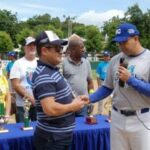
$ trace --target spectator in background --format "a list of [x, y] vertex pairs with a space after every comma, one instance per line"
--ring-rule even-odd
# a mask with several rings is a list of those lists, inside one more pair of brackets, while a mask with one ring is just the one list
[[109, 65], [111, 57], [110, 56], [110, 52], [105, 50], [103, 53], [103, 60], [101, 61], [100, 62], [97, 67], [96, 69], [97, 79], [97, 83], [99, 87], [105, 79], [107, 74], [107, 69]]
[[[83, 41], [78, 35], [74, 34], [69, 38], [69, 41], [68, 48], [69, 54], [66, 58], [65, 56], [62, 67], [63, 74], [64, 76], [67, 80], [72, 88], [73, 92], [76, 95], [74, 96], [84, 95], [88, 95], [88, 91], [89, 92], [93, 91], [94, 88], [92, 78], [91, 72], [92, 74], [91, 67], [89, 61], [82, 57], [84, 52], [84, 45]], [[76, 112], [76, 116], [86, 116], [87, 114], [87, 106], [86, 106], [80, 110], [81, 111]]]
[[[11, 97], [10, 95], [8, 82], [5, 76], [4, 74], [3, 76], [2, 65], [2, 61], [0, 57], [0, 103], [4, 103], [4, 113], [6, 120], [9, 120], [11, 105]], [[2, 110], [2, 105], [1, 108]]]
[[25, 39], [24, 48], [25, 56], [21, 58], [16, 61], [15, 62], [11, 70], [10, 75], [11, 82], [14, 89], [16, 93], [16, 106], [17, 104], [16, 121], [19, 122], [23, 122], [24, 120], [24, 99], [27, 98], [31, 103], [32, 104], [30, 109], [29, 112], [29, 116], [32, 121], [36, 120], [36, 113], [34, 103], [35, 105], [35, 100], [33, 96], [31, 84], [32, 75], [37, 65], [36, 50], [35, 43], [35, 39], [32, 37], [28, 37]]
[[[97, 81], [98, 87], [101, 86], [107, 75], [107, 69], [109, 65], [111, 57], [110, 56], [110, 52], [107, 50], [106, 49], [103, 53], [103, 60], [101, 61], [100, 62], [97, 67], [96, 70], [97, 77]], [[107, 100], [111, 98], [109, 97], [102, 101], [99, 101], [98, 104], [97, 114], [104, 114], [106, 107], [106, 101], [109, 101]], [[105, 105], [105, 109], [104, 107]]]
[[10, 51], [7, 53], [8, 59], [10, 62], [9, 61], [6, 67], [7, 77], [9, 79], [11, 69], [13, 65], [17, 58], [17, 56], [16, 52]]
[[6, 67], [7, 77], [10, 91], [11, 97], [11, 112], [10, 113], [11, 115], [16, 113], [16, 95], [14, 89], [12, 87], [11, 82], [9, 78], [10, 76], [10, 72], [15, 61], [16, 61], [17, 57], [17, 53], [13, 51], [10, 51], [7, 53], [8, 59], [10, 62], [9, 61]]

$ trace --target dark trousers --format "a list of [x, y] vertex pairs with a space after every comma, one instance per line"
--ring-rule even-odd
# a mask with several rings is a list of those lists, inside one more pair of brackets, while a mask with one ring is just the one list
[[66, 137], [62, 139], [57, 139], [57, 140], [52, 136], [54, 135], [50, 134], [49, 135], [35, 131], [34, 136], [34, 146], [36, 150], [70, 150], [72, 141], [72, 136]]
[[[17, 123], [20, 122], [24, 122], [24, 108], [22, 107], [18, 107], [17, 105], [16, 117], [16, 121]], [[31, 107], [29, 111], [29, 119], [32, 121], [36, 121], [36, 108], [35, 107]]]

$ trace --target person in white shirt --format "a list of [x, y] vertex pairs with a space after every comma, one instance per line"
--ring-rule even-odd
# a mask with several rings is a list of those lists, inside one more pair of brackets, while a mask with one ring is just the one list
[[32, 75], [37, 65], [36, 51], [35, 40], [33, 37], [28, 37], [25, 39], [24, 48], [25, 55], [21, 58], [16, 61], [13, 66], [10, 73], [10, 77], [12, 84], [13, 87], [16, 93], [16, 103], [17, 107], [16, 118], [16, 122], [23, 122], [24, 120], [24, 99], [26, 98], [31, 102], [31, 106], [29, 112], [29, 117], [31, 120], [32, 121], [36, 120], [36, 112], [34, 104], [35, 104], [35, 100], [33, 96], [31, 83]]

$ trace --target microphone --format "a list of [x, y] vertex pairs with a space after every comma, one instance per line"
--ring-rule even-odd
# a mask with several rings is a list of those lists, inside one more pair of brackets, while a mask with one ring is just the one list
[[[125, 61], [125, 58], [121, 57], [120, 60], [120, 66], [125, 67], [123, 68], [127, 68], [128, 67], [128, 63], [126, 59]], [[120, 79], [119, 80], [119, 85], [120, 87], [124, 87], [125, 86], [125, 82]]]

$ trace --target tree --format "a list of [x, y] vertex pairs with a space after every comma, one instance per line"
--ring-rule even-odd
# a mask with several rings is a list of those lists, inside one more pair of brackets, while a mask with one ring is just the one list
[[13, 49], [14, 47], [13, 48], [13, 43], [11, 39], [10, 35], [3, 31], [0, 31], [0, 53], [5, 53]]
[[142, 45], [147, 48], [150, 49], [150, 10], [148, 10], [148, 12], [142, 15], [144, 16], [142, 17], [144, 21], [143, 23], [143, 27], [144, 28], [140, 29], [141, 35], [141, 39], [140, 37]]
[[47, 14], [35, 16], [33, 18], [29, 18], [27, 21], [27, 23], [32, 30], [35, 26], [40, 25], [49, 25], [51, 21], [51, 16], [50, 15], [46, 13]]
[[82, 24], [78, 24], [76, 23], [74, 28], [73, 33], [75, 33], [80, 36], [84, 38], [85, 38], [86, 30], [86, 26]]
[[17, 20], [16, 14], [12, 14], [11, 11], [4, 10], [0, 10], [0, 30], [3, 31], [7, 32], [11, 37], [11, 40], [12, 38], [14, 44], [16, 45], [16, 40], [15, 35], [16, 35], [18, 31], [17, 26], [18, 21]]
[[102, 35], [99, 30], [98, 27], [94, 26], [87, 26], [86, 29], [85, 37], [86, 41], [86, 43], [85, 41], [86, 47], [88, 52], [97, 51], [97, 52], [101, 50], [102, 46], [102, 42], [103, 40]]
[[29, 36], [33, 36], [34, 38], [34, 34], [33, 30], [32, 30], [28, 28], [25, 28], [19, 32], [16, 36], [16, 37], [18, 44], [22, 45], [23, 47], [25, 40], [25, 38]]
[[122, 19], [121, 19], [117, 16], [118, 17], [114, 17], [108, 21], [104, 22], [103, 30], [102, 32], [104, 37], [107, 33], [108, 37], [108, 39], [106, 44], [105, 45], [104, 49], [108, 49], [109, 50], [114, 54], [118, 52], [118, 46], [117, 48], [116, 44], [112, 43], [112, 40], [115, 35], [116, 28], [122, 21], [123, 23]]
[[140, 26], [141, 22], [142, 24], [143, 18], [142, 20], [143, 14], [143, 13], [141, 9], [139, 8], [138, 4], [137, 4], [133, 5], [133, 6], [128, 8], [128, 9], [125, 13], [125, 17], [123, 18], [129, 22], [131, 22], [137, 26], [137, 27]]
[[52, 25], [57, 29], [61, 29], [61, 22], [59, 18], [57, 16], [56, 18], [52, 18], [51, 21], [51, 25]]

